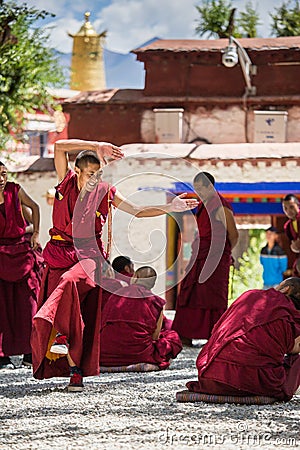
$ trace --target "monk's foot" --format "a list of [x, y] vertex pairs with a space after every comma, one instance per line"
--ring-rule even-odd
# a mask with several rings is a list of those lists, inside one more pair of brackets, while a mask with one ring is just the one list
[[14, 369], [15, 367], [10, 358], [6, 356], [2, 356], [1, 358], [0, 356], [0, 369]]
[[71, 368], [71, 375], [70, 382], [67, 388], [68, 392], [82, 392], [84, 388], [83, 384], [83, 380], [82, 373], [81, 369], [76, 366], [72, 367]]
[[66, 355], [68, 354], [69, 348], [69, 344], [66, 336], [61, 334], [57, 333], [55, 340], [52, 345], [50, 349], [50, 352], [57, 354]]
[[196, 348], [200, 349], [207, 343], [207, 339], [194, 339], [192, 342], [193, 345], [192, 346]]
[[180, 337], [181, 341], [183, 346], [190, 347], [192, 347], [193, 346], [192, 339], [186, 338], [184, 337]]
[[32, 367], [32, 355], [30, 352], [29, 354], [25, 354], [23, 355], [22, 366], [31, 367]]

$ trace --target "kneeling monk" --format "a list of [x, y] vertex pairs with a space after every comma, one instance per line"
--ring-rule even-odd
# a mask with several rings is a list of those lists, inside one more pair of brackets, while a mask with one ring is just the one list
[[163, 307], [166, 301], [150, 292], [156, 282], [157, 274], [153, 268], [145, 266], [138, 269], [132, 279], [132, 284], [126, 287], [120, 288], [116, 293], [111, 295], [103, 310], [100, 337], [101, 344], [100, 351], [100, 366], [120, 366], [141, 363], [148, 363], [157, 364], [160, 369], [165, 369], [170, 365], [169, 361], [177, 356], [182, 349], [182, 345], [177, 332], [170, 330], [161, 331], [163, 319]]
[[198, 381], [187, 382], [189, 391], [220, 395], [236, 395], [240, 396], [257, 395], [263, 395], [270, 396], [282, 401], [290, 400], [300, 384], [300, 279], [293, 277], [281, 282], [277, 289], [259, 290], [251, 290], [241, 295], [222, 316], [214, 327], [211, 337], [200, 353], [197, 359]]

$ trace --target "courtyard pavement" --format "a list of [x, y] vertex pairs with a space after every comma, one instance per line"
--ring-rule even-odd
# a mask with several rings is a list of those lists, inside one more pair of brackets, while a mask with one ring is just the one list
[[[168, 370], [159, 372], [106, 374], [85, 379], [85, 390], [81, 393], [69, 393], [65, 390], [69, 379], [58, 378], [40, 381], [33, 379], [31, 369], [23, 368], [0, 370], [0, 449], [37, 449], [42, 450], [113, 449], [205, 449], [209, 448], [224, 449], [281, 449], [300, 448], [299, 418], [300, 414], [300, 395], [296, 395], [290, 402], [265, 406], [217, 405], [200, 403], [196, 404], [177, 403], [175, 399], [176, 392], [185, 388], [185, 382], [197, 378], [195, 363], [199, 348], [185, 348]], [[21, 360], [16, 358], [16, 365]]]

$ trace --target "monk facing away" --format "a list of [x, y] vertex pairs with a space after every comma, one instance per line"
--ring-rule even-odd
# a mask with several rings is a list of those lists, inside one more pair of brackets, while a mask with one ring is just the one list
[[136, 271], [129, 286], [120, 288], [116, 293], [112, 294], [103, 310], [100, 338], [101, 345], [100, 352], [100, 366], [120, 366], [141, 363], [149, 363], [158, 365], [160, 369], [167, 369], [170, 364], [170, 359], [174, 359], [183, 348], [178, 334], [172, 330], [162, 330], [163, 317], [163, 308], [165, 304], [165, 300], [151, 292], [156, 281], [157, 275], [154, 269], [148, 266], [143, 266]]
[[300, 385], [300, 278], [292, 277], [281, 282], [276, 289], [272, 288], [267, 290], [250, 290], [241, 295], [228, 309], [222, 316], [215, 326], [209, 340], [199, 353], [196, 363], [198, 371], [198, 381], [187, 382], [188, 391], [220, 395], [236, 395], [240, 396], [255, 395], [263, 395], [270, 396], [282, 401], [289, 401]]

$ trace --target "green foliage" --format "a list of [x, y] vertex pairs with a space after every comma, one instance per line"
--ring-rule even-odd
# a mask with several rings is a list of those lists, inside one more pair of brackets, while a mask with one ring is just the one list
[[195, 6], [200, 15], [200, 18], [196, 27], [196, 33], [201, 37], [208, 33], [208, 37], [221, 38], [227, 38], [230, 36], [237, 38], [244, 36], [249, 37], [255, 37], [257, 34], [257, 27], [260, 23], [259, 20], [259, 16], [251, 1], [247, 2], [245, 11], [240, 13], [240, 17], [235, 20], [236, 8], [233, 8], [231, 1], [221, 0], [202, 0], [201, 6]]
[[275, 8], [275, 14], [270, 14], [273, 21], [272, 26], [272, 34], [277, 37], [288, 36], [300, 36], [300, 10], [299, 1], [295, 0], [293, 6], [291, 1], [283, 2], [279, 8]]
[[208, 32], [208, 37], [218, 37], [220, 38], [229, 37], [229, 35], [234, 35], [234, 30], [228, 30], [228, 27], [233, 8], [230, 0], [202, 0], [202, 6], [195, 6], [200, 15], [200, 18], [197, 26], [196, 27], [196, 33], [201, 37]]
[[239, 257], [239, 268], [235, 269], [231, 268], [229, 287], [229, 303], [231, 303], [240, 295], [247, 290], [252, 289], [261, 289], [263, 286], [262, 271], [262, 267], [260, 263], [260, 252], [265, 242], [265, 231], [260, 229], [249, 230], [249, 246], [246, 252], [245, 251], [240, 259]]
[[253, 38], [257, 36], [257, 26], [261, 24], [258, 12], [254, 8], [251, 1], [248, 1], [245, 6], [245, 11], [240, 13], [240, 17], [237, 21], [239, 26], [242, 31], [242, 35], [246, 37]]
[[18, 135], [22, 128], [24, 114], [36, 110], [46, 111], [54, 107], [54, 100], [46, 88], [62, 86], [63, 78], [63, 73], [59, 65], [58, 60], [51, 49], [49, 43], [49, 34], [42, 29], [34, 26], [36, 21], [44, 18], [50, 14], [45, 11], [39, 11], [34, 8], [30, 8], [25, 4], [19, 6], [13, 1], [6, 2], [0, 1], [0, 63], [1, 67], [0, 80], [0, 145], [3, 146], [11, 134]]

